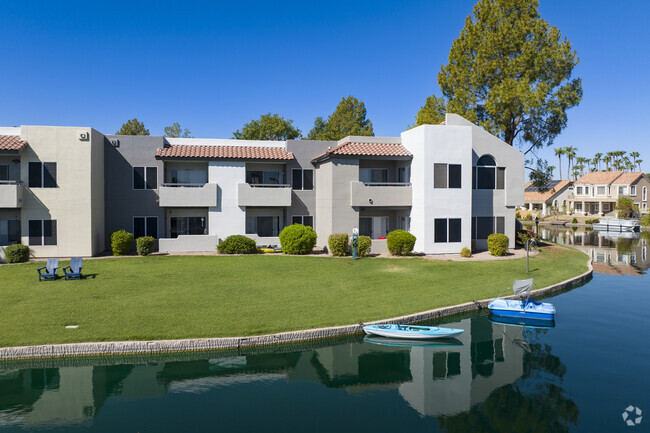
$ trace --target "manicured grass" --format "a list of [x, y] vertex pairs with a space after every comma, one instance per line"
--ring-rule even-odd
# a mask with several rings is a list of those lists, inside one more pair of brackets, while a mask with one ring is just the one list
[[[526, 278], [525, 259], [478, 262], [435, 261], [419, 258], [388, 259], [372, 258], [355, 261], [345, 258], [255, 255], [251, 256], [151, 256], [84, 260], [86, 279], [79, 281], [38, 282], [36, 269], [43, 263], [32, 263], [0, 266], [0, 347], [71, 342], [241, 336], [371, 321], [500, 295], [516, 278]], [[587, 255], [578, 251], [557, 246], [545, 246], [539, 256], [530, 259], [531, 274], [540, 288], [587, 271]], [[78, 329], [65, 329], [65, 325], [79, 325]]]

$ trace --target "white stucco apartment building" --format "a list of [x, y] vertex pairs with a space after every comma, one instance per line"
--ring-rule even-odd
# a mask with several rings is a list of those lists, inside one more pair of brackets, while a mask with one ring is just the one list
[[373, 251], [385, 251], [387, 234], [394, 229], [407, 229], [417, 237], [415, 250], [426, 254], [455, 253], [475, 242], [478, 248], [485, 248], [488, 234], [505, 233], [515, 247], [515, 207], [524, 204], [524, 154], [459, 116], [448, 113], [445, 124], [421, 126], [402, 133], [400, 137], [347, 137], [337, 142], [299, 140], [259, 141], [104, 135], [89, 127], [22, 126], [15, 128], [0, 128], [0, 246], [18, 242], [29, 245], [36, 257], [94, 256], [108, 248], [108, 237], [114, 230], [125, 229], [137, 236], [154, 236], [161, 251], [214, 251], [219, 240], [234, 234], [244, 234], [255, 239], [259, 245], [278, 244], [278, 233], [286, 226], [296, 222], [314, 227], [318, 235], [317, 246], [326, 246], [329, 234], [340, 232], [351, 233], [355, 227], [373, 239]]

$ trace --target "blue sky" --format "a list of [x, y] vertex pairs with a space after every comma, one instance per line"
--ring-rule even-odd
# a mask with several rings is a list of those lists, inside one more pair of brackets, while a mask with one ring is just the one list
[[[177, 120], [196, 137], [230, 138], [233, 131], [262, 113], [273, 112], [290, 119], [306, 134], [313, 125], [314, 117], [330, 115], [341, 98], [351, 94], [365, 102], [376, 135], [396, 136], [409, 125], [429, 94], [439, 93], [436, 77], [475, 2], [462, 0], [416, 1], [235, 1], [187, 2], [18, 1], [0, 0], [0, 45], [3, 49], [3, 66], [0, 70], [0, 127], [24, 124], [91, 126], [104, 133], [115, 133], [123, 122], [136, 116], [156, 135], [161, 135], [164, 127]], [[650, 147], [645, 129], [650, 88], [646, 83], [650, 66], [650, 28], [647, 24], [650, 3], [632, 0], [625, 2], [541, 0], [540, 11], [543, 18], [559, 28], [576, 49], [581, 62], [573, 73], [583, 79], [584, 98], [579, 106], [570, 110], [568, 126], [553, 146], [577, 146], [579, 156], [592, 157], [594, 153], [621, 150], [641, 152], [643, 171], [650, 172]], [[549, 147], [539, 154], [557, 166], [557, 159]]]

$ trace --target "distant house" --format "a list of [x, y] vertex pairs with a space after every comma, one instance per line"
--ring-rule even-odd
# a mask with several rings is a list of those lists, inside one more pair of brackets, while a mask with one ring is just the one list
[[549, 215], [551, 206], [557, 210], [568, 209], [568, 197], [571, 191], [572, 181], [568, 180], [552, 180], [544, 187], [542, 191], [531, 182], [526, 183], [525, 187], [524, 198], [526, 209], [540, 211], [542, 216]]
[[648, 211], [648, 191], [650, 187], [650, 180], [647, 175], [641, 172], [626, 173], [621, 171], [602, 172], [588, 172], [574, 183], [573, 193], [568, 196], [570, 206], [575, 212], [587, 215], [604, 215], [614, 210], [617, 200], [623, 196], [630, 197], [642, 213]]

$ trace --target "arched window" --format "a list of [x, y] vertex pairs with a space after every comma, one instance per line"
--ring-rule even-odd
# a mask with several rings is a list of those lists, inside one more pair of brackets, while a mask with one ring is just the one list
[[504, 189], [505, 185], [505, 167], [496, 167], [496, 162], [493, 156], [487, 154], [480, 157], [477, 162], [477, 165], [474, 171], [476, 181], [472, 183], [476, 189]]
[[643, 201], [647, 201], [647, 188], [645, 185], [643, 188]]

